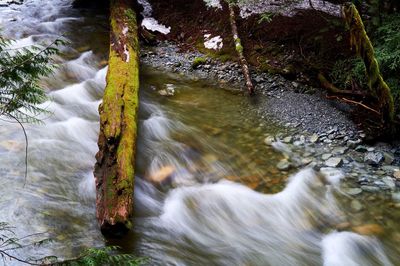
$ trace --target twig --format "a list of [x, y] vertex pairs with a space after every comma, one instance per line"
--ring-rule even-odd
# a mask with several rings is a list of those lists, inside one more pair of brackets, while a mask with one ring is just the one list
[[10, 114], [7, 115], [10, 116], [10, 117], [17, 121], [17, 122], [21, 127], [23, 131], [25, 139], [25, 174], [24, 183], [23, 187], [25, 187], [27, 179], [28, 171], [28, 143], [29, 145], [27, 134], [25, 128], [21, 122], [15, 117]]
[[338, 96], [327, 96], [328, 99], [333, 99], [342, 100], [342, 101], [354, 104], [361, 106], [366, 109], [375, 113], [378, 115], [380, 115], [382, 114], [378, 111], [360, 102], [354, 101], [349, 99], [337, 97]]

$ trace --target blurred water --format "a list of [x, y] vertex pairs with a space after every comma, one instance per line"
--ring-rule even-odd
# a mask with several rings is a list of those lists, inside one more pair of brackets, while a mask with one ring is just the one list
[[[54, 239], [52, 243], [19, 252], [20, 256], [56, 255], [62, 257], [70, 257], [78, 254], [84, 246], [101, 246], [108, 243], [121, 245], [126, 250], [151, 258], [150, 265], [391, 265], [379, 240], [349, 232], [336, 232], [336, 225], [347, 219], [336, 199], [341, 175], [326, 179], [308, 168], [291, 176], [286, 183], [286, 173], [277, 172], [274, 166], [282, 156], [261, 144], [266, 132], [273, 133], [280, 129], [257, 118], [251, 105], [247, 99], [216, 88], [205, 82], [196, 82], [177, 75], [167, 74], [143, 68], [142, 76], [135, 198], [134, 233], [121, 240], [104, 240], [100, 234], [95, 217], [93, 169], [99, 123], [97, 110], [105, 84], [106, 69], [102, 61], [107, 55], [106, 25], [107, 19], [101, 15], [72, 10], [70, 0], [26, 0], [23, 5], [0, 8], [0, 23], [3, 35], [19, 40], [14, 44], [20, 47], [33, 44], [44, 45], [63, 33], [72, 43], [62, 48], [63, 54], [56, 60], [60, 65], [54, 76], [42, 80], [51, 100], [43, 104], [54, 114], [45, 118], [43, 125], [26, 125], [29, 141], [29, 177], [24, 187], [24, 141], [22, 132], [17, 124], [0, 122], [0, 159], [0, 221], [11, 222], [19, 236], [45, 232], [42, 236]], [[232, 182], [233, 177], [250, 177], [267, 184], [273, 181], [279, 193], [269, 195], [257, 192], [241, 184]], [[165, 169], [172, 172], [171, 186], [161, 187], [147, 181]], [[158, 96], [158, 89], [174, 88], [176, 95], [170, 98]]]

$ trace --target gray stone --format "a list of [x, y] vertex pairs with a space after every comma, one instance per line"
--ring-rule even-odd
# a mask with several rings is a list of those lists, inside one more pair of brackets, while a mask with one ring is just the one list
[[400, 170], [395, 170], [397, 171], [394, 171], [393, 175], [396, 179], [400, 180]]
[[312, 161], [313, 163], [313, 158], [307, 157], [309, 158], [304, 158], [301, 160], [301, 164], [304, 166], [310, 164]]
[[375, 193], [373, 192], [379, 192], [380, 189], [378, 187], [366, 185], [362, 185], [361, 188], [363, 191]]
[[323, 154], [321, 158], [323, 158], [321, 159], [325, 161], [332, 157], [332, 154], [328, 153], [324, 154]]
[[357, 195], [362, 193], [362, 189], [358, 188], [349, 188], [345, 190], [346, 193], [353, 196]]
[[373, 166], [377, 166], [384, 161], [384, 155], [380, 152], [369, 152], [365, 154], [364, 158], [364, 162], [368, 164]]
[[270, 146], [270, 144], [271, 146], [274, 141], [275, 143], [275, 138], [272, 136], [267, 136], [264, 140], [264, 142], [265, 144]]
[[383, 183], [390, 189], [392, 190], [396, 188], [396, 185], [394, 180], [390, 177], [385, 177], [383, 178], [382, 179]]
[[384, 163], [388, 165], [391, 165], [394, 161], [395, 160], [394, 155], [388, 152], [385, 152], [383, 153], [384, 157]]
[[343, 155], [341, 154], [347, 153], [345, 152], [349, 149], [346, 147], [337, 147], [339, 148], [335, 148], [332, 152], [334, 154], [338, 154]]
[[291, 166], [290, 162], [287, 162], [289, 161], [282, 159], [284, 160], [282, 160], [277, 164], [277, 168], [282, 171], [284, 171], [289, 170]]
[[343, 164], [343, 160], [341, 158], [337, 157], [332, 157], [334, 158], [331, 158], [326, 161], [325, 160], [325, 165], [329, 167], [339, 167]]
[[291, 143], [293, 138], [291, 137], [293, 136], [287, 136], [289, 137], [285, 137], [282, 142], [287, 143]]
[[351, 209], [357, 212], [361, 211], [363, 208], [363, 207], [360, 201], [358, 200], [352, 200], [351, 203]]
[[316, 134], [314, 134], [309, 138], [311, 139], [309, 139], [311, 143], [315, 143], [318, 142], [319, 138], [320, 137]]

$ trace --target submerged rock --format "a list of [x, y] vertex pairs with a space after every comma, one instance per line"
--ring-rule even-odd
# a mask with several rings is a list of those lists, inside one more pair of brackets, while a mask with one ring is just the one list
[[346, 189], [345, 192], [350, 195], [354, 196], [362, 193], [362, 189], [358, 188], [348, 188], [350, 189]]
[[380, 225], [376, 224], [367, 224], [365, 225], [357, 226], [352, 228], [353, 231], [359, 234], [364, 235], [380, 235], [384, 233], [384, 230]]
[[290, 162], [284, 159], [282, 160], [277, 164], [277, 168], [282, 171], [284, 171], [289, 170], [291, 166]]
[[359, 200], [352, 200], [350, 206], [351, 204], [351, 209], [357, 212], [361, 211], [363, 208], [362, 204], [361, 203]]

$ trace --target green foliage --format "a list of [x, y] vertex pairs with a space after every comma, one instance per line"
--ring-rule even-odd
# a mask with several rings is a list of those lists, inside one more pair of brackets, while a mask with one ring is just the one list
[[40, 87], [39, 82], [40, 78], [50, 75], [54, 69], [54, 65], [50, 64], [52, 56], [58, 52], [56, 46], [65, 43], [59, 39], [55, 41], [50, 45], [43, 48], [35, 46], [13, 49], [12, 44], [14, 42], [0, 38], [0, 115], [10, 118], [15, 118], [22, 122], [39, 122], [37, 116], [46, 111], [36, 105], [43, 103], [46, 99], [45, 91]]
[[267, 23], [271, 22], [275, 14], [268, 12], [264, 13], [263, 12], [260, 16], [259, 20], [258, 21], [259, 24], [264, 23], [264, 22]]
[[21, 258], [14, 255], [14, 252], [18, 250], [42, 246], [52, 241], [46, 238], [34, 241], [30, 241], [31, 239], [36, 238], [42, 234], [34, 234], [23, 237], [17, 237], [13, 230], [16, 229], [8, 224], [9, 223], [0, 222], [0, 256], [3, 260], [16, 261], [29, 265], [43, 265], [66, 266], [100, 266], [117, 265], [136, 266], [144, 264], [147, 260], [142, 258], [138, 258], [130, 254], [118, 254], [118, 247], [112, 246], [100, 248], [88, 248], [79, 257], [69, 260], [59, 261], [57, 257], [53, 256], [49, 256], [38, 258], [33, 257], [27, 258]]
[[192, 68], [195, 69], [199, 67], [201, 65], [205, 64], [207, 61], [207, 59], [203, 57], [197, 57], [193, 60], [192, 64]]
[[116, 253], [119, 248], [114, 246], [108, 246], [110, 247], [96, 248], [90, 248], [84, 251], [81, 256], [76, 259], [71, 260], [62, 262], [55, 263], [54, 265], [65, 266], [92, 266], [113, 265], [117, 265], [136, 266], [144, 264], [147, 261], [144, 259], [135, 257], [134, 255], [128, 254], [118, 254]]

